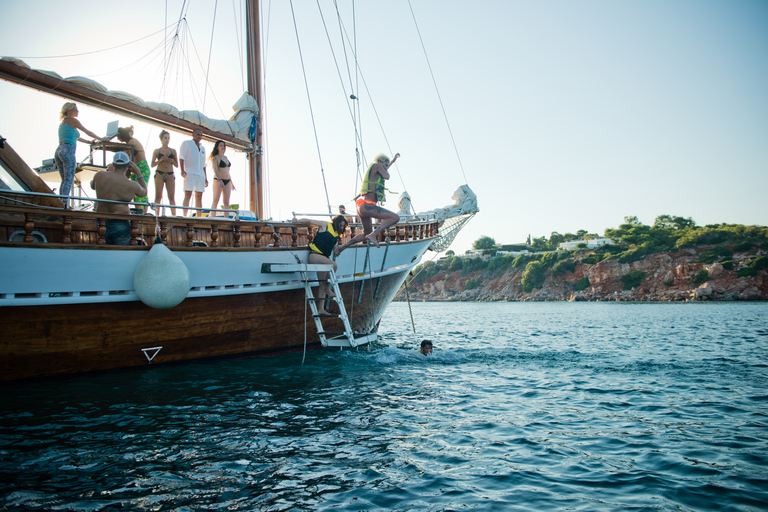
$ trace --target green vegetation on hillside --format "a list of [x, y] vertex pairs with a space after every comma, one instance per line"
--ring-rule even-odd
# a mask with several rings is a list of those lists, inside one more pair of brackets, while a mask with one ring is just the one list
[[[748, 252], [755, 248], [768, 249], [768, 227], [731, 224], [717, 224], [698, 227], [693, 219], [667, 215], [659, 215], [652, 226], [644, 225], [634, 216], [627, 216], [619, 227], [606, 229], [604, 237], [614, 240], [615, 245], [604, 245], [593, 250], [555, 251], [558, 243], [572, 240], [601, 238], [596, 234], [583, 230], [562, 235], [554, 231], [548, 240], [544, 237], [530, 239], [530, 245], [502, 245], [502, 250], [517, 251], [534, 249], [540, 251], [516, 255], [496, 254], [496, 242], [492, 237], [482, 236], [473, 245], [474, 249], [483, 251], [483, 256], [470, 256], [458, 257], [449, 251], [444, 258], [436, 262], [428, 261], [418, 266], [408, 281], [417, 284], [439, 273], [460, 273], [464, 276], [479, 271], [481, 279], [494, 278], [508, 271], [523, 272], [524, 288], [534, 289], [542, 286], [548, 272], [561, 279], [575, 271], [576, 263], [595, 264], [607, 259], [617, 259], [622, 263], [631, 263], [656, 252], [669, 252], [704, 245], [715, 246], [701, 253], [695, 261], [702, 263], [720, 262], [729, 271], [733, 266], [733, 253]], [[739, 275], [754, 275], [761, 270], [768, 267], [768, 257], [762, 256], [753, 260], [749, 266], [740, 270]], [[625, 287], [633, 287], [643, 281], [638, 274], [632, 278], [626, 276]], [[589, 286], [589, 281], [585, 277], [574, 286], [579, 291]], [[468, 284], [478, 286], [477, 282], [471, 279]]]
[[646, 276], [645, 272], [639, 270], [631, 271], [620, 278], [620, 281], [624, 284], [623, 289], [626, 290], [630, 290], [636, 287], [644, 280]]

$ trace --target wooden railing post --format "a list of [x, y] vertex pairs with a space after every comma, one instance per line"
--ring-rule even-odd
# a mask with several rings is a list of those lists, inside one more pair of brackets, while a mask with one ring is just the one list
[[34, 220], [34, 214], [29, 212], [25, 213], [25, 222], [24, 227], [25, 231], [24, 242], [26, 243], [35, 241], [32, 233], [35, 227]]
[[193, 225], [192, 223], [188, 223], [186, 224], [187, 228], [186, 237], [187, 237], [186, 246], [189, 247], [193, 247], [194, 230]]
[[212, 224], [211, 227], [211, 247], [218, 247], [218, 225], [216, 224]]
[[240, 226], [236, 224], [237, 225], [233, 225], [233, 247], [241, 247], [241, 230]]
[[135, 220], [130, 220], [131, 227], [130, 232], [131, 236], [130, 245], [135, 246], [139, 245], [139, 223]]
[[63, 230], [62, 243], [71, 243], [72, 217], [66, 214], [63, 218]]
[[168, 231], [168, 227], [167, 222], [162, 222], [160, 223], [161, 233], [161, 240], [164, 245], [168, 245], [167, 239]]
[[[254, 230], [254, 246], [257, 247], [261, 247], [261, 241], [262, 235], [261, 230], [261, 226], [256, 226]], [[235, 245], [238, 246], [240, 245]]]
[[97, 218], [98, 225], [97, 232], [97, 245], [106, 245], [105, 235], [106, 233], [106, 220], [103, 218]]

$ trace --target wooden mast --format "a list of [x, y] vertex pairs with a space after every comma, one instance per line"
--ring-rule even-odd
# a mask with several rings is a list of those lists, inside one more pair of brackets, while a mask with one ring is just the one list
[[264, 179], [264, 169], [262, 163], [262, 130], [264, 121], [262, 95], [261, 68], [261, 56], [259, 22], [259, 5], [258, 0], [246, 0], [247, 36], [248, 92], [256, 100], [258, 107], [256, 130], [255, 138], [253, 142], [253, 152], [248, 160], [249, 166], [250, 210], [256, 213], [259, 219], [264, 219], [263, 183]]

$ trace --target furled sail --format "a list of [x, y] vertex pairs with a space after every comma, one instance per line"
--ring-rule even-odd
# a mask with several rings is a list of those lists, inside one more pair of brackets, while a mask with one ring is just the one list
[[430, 245], [430, 249], [436, 252], [446, 251], [461, 230], [479, 211], [477, 197], [468, 185], [462, 185], [456, 190], [452, 196], [455, 203], [442, 208], [435, 209], [425, 212], [421, 212], [416, 215], [428, 218], [433, 217], [440, 222], [440, 237]]
[[245, 91], [233, 107], [236, 113], [228, 120], [214, 120], [197, 111], [190, 110], [180, 111], [171, 105], [165, 103], [147, 102], [138, 97], [123, 91], [109, 90], [98, 82], [84, 77], [63, 78], [54, 72], [34, 69], [21, 60], [10, 57], [1, 57], [0, 62], [0, 78], [118, 114], [183, 133], [189, 133], [197, 127], [202, 128], [206, 139], [213, 140], [220, 139], [239, 150], [251, 151], [253, 146], [250, 133], [259, 111], [257, 101]]

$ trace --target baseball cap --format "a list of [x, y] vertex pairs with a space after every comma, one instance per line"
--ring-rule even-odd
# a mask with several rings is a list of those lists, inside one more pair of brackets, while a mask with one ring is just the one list
[[129, 163], [130, 159], [127, 153], [121, 151], [114, 154], [113, 163], [117, 165], [125, 165]]

